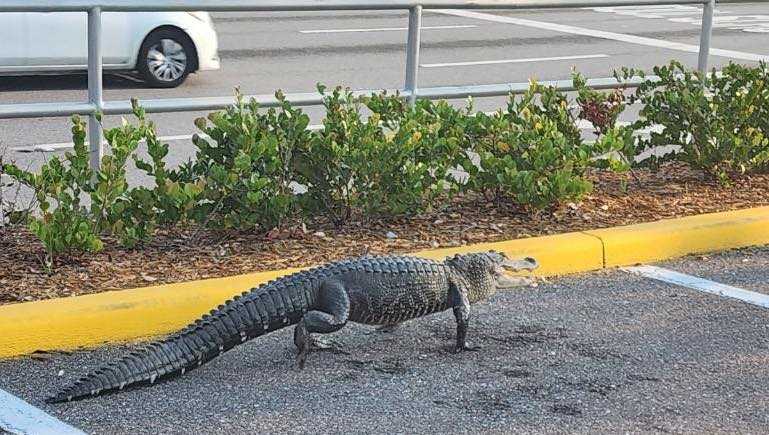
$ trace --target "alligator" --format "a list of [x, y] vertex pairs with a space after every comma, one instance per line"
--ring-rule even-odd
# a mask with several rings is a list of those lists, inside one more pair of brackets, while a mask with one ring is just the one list
[[45, 401], [49, 403], [67, 402], [135, 386], [153, 384], [160, 379], [182, 374], [251, 339], [294, 325], [294, 343], [297, 349], [297, 367], [303, 369], [314, 338], [313, 333], [326, 334], [338, 331], [349, 321], [362, 324], [391, 326], [417, 317], [452, 309], [456, 320], [456, 351], [478, 350], [467, 342], [467, 334], [471, 304], [487, 299], [497, 291], [521, 285], [520, 278], [508, 276], [504, 272], [530, 270], [537, 268], [537, 262], [531, 258], [512, 260], [502, 253], [490, 251], [450, 256], [442, 262], [408, 256], [367, 256], [334, 262], [288, 275], [263, 284], [234, 297], [178, 332], [162, 340], [151, 343], [85, 376]]

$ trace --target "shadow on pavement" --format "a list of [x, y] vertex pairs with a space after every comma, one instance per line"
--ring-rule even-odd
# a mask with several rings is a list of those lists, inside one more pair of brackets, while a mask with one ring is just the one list
[[[83, 90], [87, 89], [87, 73], [69, 73], [58, 75], [51, 74], [41, 75], [7, 76], [0, 79], [0, 92], [7, 91], [33, 91], [76, 90]], [[103, 84], [105, 89], [143, 89], [148, 87], [138, 78], [125, 73], [117, 74], [105, 74], [103, 78]]]

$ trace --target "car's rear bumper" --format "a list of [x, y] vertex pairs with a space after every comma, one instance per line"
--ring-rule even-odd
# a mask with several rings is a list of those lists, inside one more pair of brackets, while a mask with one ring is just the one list
[[203, 25], [190, 26], [185, 29], [195, 45], [198, 57], [198, 71], [212, 70], [216, 70], [220, 69], [220, 59], [218, 53], [218, 37], [212, 23], [210, 21]]
[[216, 70], [220, 69], [220, 60], [217, 54], [216, 56], [210, 58], [206, 60], [200, 59], [199, 62], [199, 66], [198, 70], [201, 71], [212, 70]]

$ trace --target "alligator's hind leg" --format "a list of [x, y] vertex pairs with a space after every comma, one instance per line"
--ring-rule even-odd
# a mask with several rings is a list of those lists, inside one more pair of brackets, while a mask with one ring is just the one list
[[294, 329], [294, 342], [298, 349], [297, 364], [299, 368], [303, 370], [311, 345], [311, 333], [320, 333], [325, 334], [337, 331], [345, 325], [348, 319], [350, 310], [350, 302], [342, 283], [329, 281], [323, 283], [319, 291], [317, 309], [306, 313]]

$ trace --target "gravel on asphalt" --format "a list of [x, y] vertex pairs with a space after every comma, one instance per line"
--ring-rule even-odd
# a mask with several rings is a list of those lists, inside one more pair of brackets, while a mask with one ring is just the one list
[[[296, 371], [290, 329], [245, 344], [187, 375], [153, 386], [62, 405], [44, 405], [42, 399], [67, 383], [130, 349], [125, 346], [34, 359], [26, 358], [0, 362], [0, 386], [69, 423], [93, 433], [242, 433], [246, 432], [339, 433], [601, 432], [766, 432], [769, 428], [769, 311], [748, 304], [661, 283], [618, 271], [568, 277], [498, 295], [492, 301], [474, 306], [470, 337], [484, 350], [454, 355], [451, 348], [455, 324], [450, 312], [413, 321], [391, 333], [378, 333], [365, 326], [350, 325], [330, 337], [335, 347], [310, 355], [305, 371]], [[727, 266], [742, 262], [744, 252], [724, 254]], [[702, 267], [724, 268], [724, 262], [701, 260]], [[698, 261], [693, 258], [665, 265], [672, 268]], [[754, 254], [769, 258], [769, 249]]]

